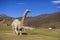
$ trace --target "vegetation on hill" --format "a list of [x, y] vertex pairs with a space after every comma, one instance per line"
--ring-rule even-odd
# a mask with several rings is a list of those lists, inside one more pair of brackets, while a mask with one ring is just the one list
[[[27, 17], [25, 21], [24, 25], [35, 27], [46, 28], [50, 27], [52, 25], [56, 27], [56, 28], [60, 28], [60, 12], [56, 12], [54, 13], [48, 14], [44, 14], [32, 17]], [[15, 18], [7, 16], [8, 15], [2, 14], [0, 16], [0, 22], [3, 21], [5, 21], [2, 23], [5, 23], [9, 25], [10, 25], [13, 19], [15, 19]], [[22, 17], [18, 17], [17, 19], [21, 20]]]

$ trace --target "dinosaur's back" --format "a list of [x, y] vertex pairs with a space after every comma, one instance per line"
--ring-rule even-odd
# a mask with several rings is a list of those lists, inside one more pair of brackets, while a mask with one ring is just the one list
[[21, 27], [21, 21], [19, 19], [15, 19], [14, 21], [13, 19], [12, 26], [13, 27]]

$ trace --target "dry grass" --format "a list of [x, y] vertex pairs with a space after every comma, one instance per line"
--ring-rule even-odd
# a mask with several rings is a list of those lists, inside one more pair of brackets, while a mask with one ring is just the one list
[[52, 37], [41, 35], [26, 35], [18, 36], [11, 33], [3, 33], [5, 34], [0, 34], [0, 40], [60, 40], [57, 38]]
[[44, 29], [38, 28], [40, 29], [29, 30], [28, 35], [25, 35], [19, 36], [12, 33], [11, 27], [7, 26], [1, 24], [0, 27], [0, 40], [60, 40], [60, 29], [52, 30]]
[[0, 40], [60, 40], [60, 29], [53, 30], [43, 29], [36, 29], [31, 31], [30, 32], [29, 30], [28, 35], [24, 35], [20, 36], [13, 34], [12, 31], [8, 31], [10, 30], [6, 31], [0, 31]]

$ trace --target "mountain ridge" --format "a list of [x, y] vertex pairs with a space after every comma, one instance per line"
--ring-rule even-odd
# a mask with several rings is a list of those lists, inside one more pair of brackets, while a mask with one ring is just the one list
[[[26, 26], [38, 27], [43, 28], [47, 28], [52, 25], [56, 27], [56, 28], [60, 28], [60, 12], [56, 12], [54, 13], [48, 14], [44, 14], [32, 17], [27, 17], [24, 24]], [[15, 19], [15, 18], [7, 16], [8, 15], [3, 15], [2, 17], [0, 14], [0, 21], [6, 20], [4, 22], [7, 24], [11, 24], [13, 20], [11, 19]], [[18, 17], [17, 19], [21, 20], [22, 17]]]

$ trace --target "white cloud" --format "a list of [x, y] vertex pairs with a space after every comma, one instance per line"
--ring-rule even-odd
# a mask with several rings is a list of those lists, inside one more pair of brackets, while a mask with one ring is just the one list
[[56, 0], [58, 1], [52, 1], [52, 3], [56, 4], [60, 4], [60, 0]]
[[60, 8], [60, 6], [56, 7], [59, 8]]
[[18, 4], [25, 4], [23, 3], [15, 3]]
[[[54, 4], [60, 4], [60, 0], [54, 0], [56, 1], [50, 1]], [[58, 8], [60, 8], [60, 6], [55, 7]]]

